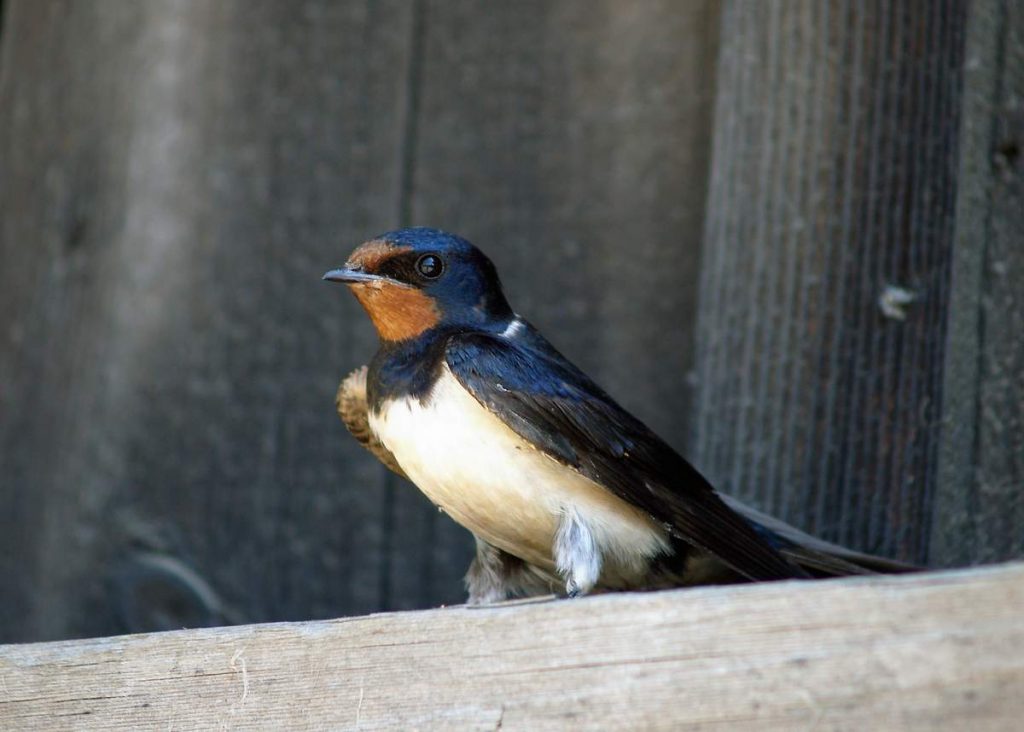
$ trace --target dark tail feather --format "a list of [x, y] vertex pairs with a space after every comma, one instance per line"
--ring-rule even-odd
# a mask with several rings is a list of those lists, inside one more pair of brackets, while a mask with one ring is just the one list
[[836, 551], [824, 551], [800, 546], [782, 547], [780, 552], [815, 578], [821, 578], [856, 575], [903, 573], [921, 571], [923, 568], [871, 555], [863, 554], [840, 548]]
[[858, 552], [811, 536], [775, 518], [754, 509], [731, 497], [720, 494], [723, 500], [734, 510], [745, 518], [768, 539], [773, 539], [777, 549], [788, 559], [802, 568], [812, 576], [820, 578], [842, 576], [899, 573], [922, 571], [923, 568], [894, 560]]

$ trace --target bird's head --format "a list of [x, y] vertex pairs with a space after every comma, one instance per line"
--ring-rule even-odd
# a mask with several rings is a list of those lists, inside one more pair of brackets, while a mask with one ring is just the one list
[[381, 339], [392, 342], [408, 340], [441, 325], [461, 326], [482, 329], [503, 329], [514, 316], [503, 294], [497, 272], [488, 258], [466, 239], [435, 229], [418, 227], [389, 232], [366, 242], [354, 250], [343, 267], [326, 273], [323, 279], [347, 284], [369, 315]]

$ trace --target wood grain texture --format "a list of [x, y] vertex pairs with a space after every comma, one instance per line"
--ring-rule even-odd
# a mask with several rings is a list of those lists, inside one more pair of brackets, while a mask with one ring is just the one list
[[964, 103], [959, 172], [959, 189], [945, 375], [939, 481], [933, 514], [934, 538], [929, 556], [934, 564], [944, 566], [1006, 559], [1024, 554], [1024, 396], [1024, 249], [1020, 244], [1024, 223], [1024, 97], [1024, 6], [1001, 0], [977, 0], [971, 4], [964, 69]]
[[919, 562], [928, 560], [941, 417], [943, 373], [955, 216], [963, 44], [967, 2], [947, 0], [941, 3], [831, 0], [827, 2], [727, 3], [724, 11], [699, 317], [695, 464], [722, 490], [821, 537], [866, 551]]
[[979, 324], [984, 334], [980, 365], [976, 496], [973, 500], [974, 544], [969, 548], [972, 562], [990, 562], [1024, 555], [1024, 4], [1004, 0], [1000, 4], [1000, 34], [995, 38], [1000, 54], [995, 63], [999, 76], [998, 96], [994, 97], [992, 125], [995, 132], [991, 154], [992, 182], [984, 267], [985, 271]]
[[21, 730], [320, 729], [464, 729], [485, 730], [626, 729], [1017, 730], [1024, 707], [1024, 631], [1018, 612], [1024, 604], [1024, 565], [1019, 563], [971, 570], [889, 578], [777, 584], [602, 597], [485, 609], [455, 608], [326, 621], [212, 629], [45, 644], [0, 647], [0, 728]]
[[261, 2], [32, 2], [8, 2], [3, 42], [0, 133], [0, 334], [0, 498], [5, 516], [0, 538], [0, 638], [42, 639], [194, 624], [331, 616], [385, 607], [384, 471], [350, 439], [334, 413], [332, 397], [342, 375], [374, 349], [375, 339], [339, 291], [319, 282], [369, 232], [391, 227], [399, 211], [401, 115], [412, 21], [407, 3]]

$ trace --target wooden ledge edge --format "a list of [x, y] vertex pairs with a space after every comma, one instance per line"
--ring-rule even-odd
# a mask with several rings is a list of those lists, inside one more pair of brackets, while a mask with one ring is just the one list
[[899, 576], [688, 589], [481, 608], [456, 607], [327, 620], [213, 628], [47, 643], [0, 646], [0, 729], [397, 728], [603, 729], [608, 728], [678, 729], [688, 725], [727, 724], [732, 728], [853, 727], [915, 729], [1009, 729], [1024, 713], [1024, 561], [1000, 565]]

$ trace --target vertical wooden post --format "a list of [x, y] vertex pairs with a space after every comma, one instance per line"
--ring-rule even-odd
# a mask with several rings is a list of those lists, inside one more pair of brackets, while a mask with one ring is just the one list
[[943, 427], [930, 559], [937, 566], [997, 560], [1024, 555], [1024, 230], [1024, 9], [1021, 4], [1004, 0], [973, 0], [970, 10], [964, 67], [964, 99], [961, 129], [959, 183], [945, 380], [943, 387]]
[[696, 462], [718, 486], [827, 538], [864, 549], [914, 560], [927, 559], [939, 442], [953, 238], [966, 1], [946, 0], [942, 3], [834, 0], [796, 3], [728, 2], [723, 19], [714, 144], [699, 311]]

